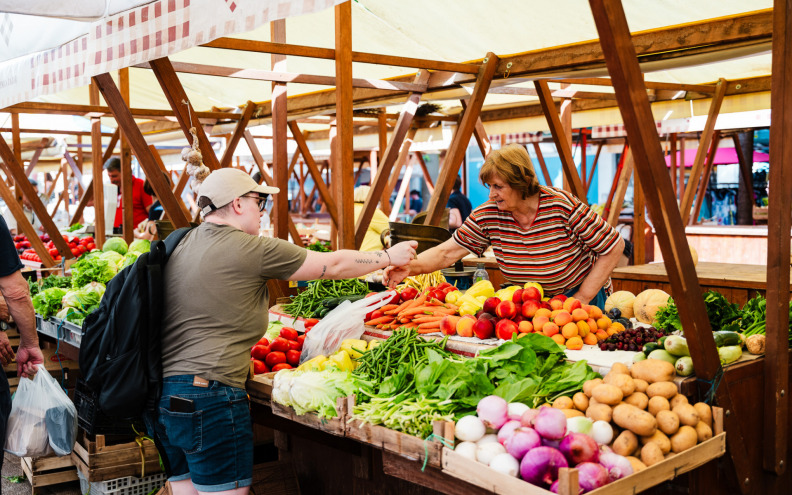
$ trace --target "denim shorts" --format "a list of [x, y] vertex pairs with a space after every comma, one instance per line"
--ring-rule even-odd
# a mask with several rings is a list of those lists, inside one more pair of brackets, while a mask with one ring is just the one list
[[[197, 490], [206, 492], [223, 491], [251, 485], [253, 464], [253, 437], [248, 398], [245, 390], [228, 386], [216, 381], [209, 381], [209, 387], [193, 387], [193, 375], [181, 375], [164, 378], [162, 394], [159, 405], [157, 417], [146, 421], [150, 434], [154, 426], [164, 449], [171, 469], [171, 481], [191, 480]], [[174, 412], [170, 410], [170, 400], [175, 396], [194, 401], [194, 412]]]

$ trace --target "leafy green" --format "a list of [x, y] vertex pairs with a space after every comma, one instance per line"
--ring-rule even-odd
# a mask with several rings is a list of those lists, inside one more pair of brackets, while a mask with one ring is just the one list
[[147, 252], [149, 252], [151, 248], [151, 244], [149, 240], [143, 239], [137, 239], [129, 245], [128, 252], [134, 252], [140, 254]]
[[[703, 295], [708, 318], [711, 326], [713, 330], [717, 330], [736, 331], [739, 327], [739, 321], [742, 315], [737, 304], [730, 303], [723, 295], [716, 291], [710, 290]], [[676, 330], [683, 331], [677, 308], [672, 298], [669, 298], [667, 305], [659, 309], [655, 315], [655, 326], [660, 329], [665, 330]]]
[[315, 242], [306, 246], [305, 245], [306, 249], [319, 252], [331, 252], [332, 250], [330, 247], [330, 242], [326, 241], [319, 240]]
[[667, 304], [659, 309], [654, 316], [655, 320], [654, 324], [658, 329], [665, 330], [675, 330], [682, 331], [682, 327], [677, 308], [672, 297], [669, 297]]
[[72, 286], [76, 288], [81, 287], [89, 283], [94, 281], [106, 284], [118, 271], [117, 266], [113, 263], [100, 257], [85, 257], [77, 261], [72, 267]]
[[98, 305], [102, 296], [99, 292], [90, 290], [80, 289], [78, 290], [72, 290], [67, 292], [62, 299], [62, 306], [65, 308], [77, 308], [83, 311], [88, 311], [88, 308], [94, 308]]
[[119, 237], [113, 237], [108, 239], [107, 239], [102, 247], [102, 251], [106, 252], [110, 251], [114, 251], [121, 255], [125, 255], [128, 250], [128, 246], [124, 239]]
[[32, 301], [35, 311], [43, 317], [47, 318], [54, 315], [60, 311], [62, 299], [67, 292], [65, 289], [57, 287], [47, 289], [43, 290], [33, 297]]
[[337, 416], [336, 405], [336, 398], [349, 396], [357, 390], [356, 379], [348, 372], [340, 371], [336, 369], [328, 369], [321, 371], [285, 370], [276, 374], [273, 386], [272, 399], [276, 402], [294, 408], [297, 414], [302, 415], [308, 412], [315, 411], [319, 416], [332, 418]]
[[126, 267], [135, 263], [139, 255], [138, 253], [134, 252], [128, 252], [123, 258], [121, 265], [120, 264], [120, 269], [126, 268]]
[[83, 225], [80, 223], [76, 223], [72, 225], [67, 229], [67, 232], [73, 232], [82, 228], [83, 228]]

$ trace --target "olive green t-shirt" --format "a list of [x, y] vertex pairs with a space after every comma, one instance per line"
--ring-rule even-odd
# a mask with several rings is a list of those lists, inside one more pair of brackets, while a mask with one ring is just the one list
[[251, 348], [264, 333], [268, 324], [269, 293], [265, 283], [270, 279], [287, 279], [301, 267], [307, 255], [306, 250], [283, 240], [249, 235], [234, 227], [205, 222], [188, 234], [171, 255], [164, 272], [164, 314], [162, 336], [163, 376], [197, 375], [208, 380], [216, 380], [231, 386], [244, 388], [249, 366]]

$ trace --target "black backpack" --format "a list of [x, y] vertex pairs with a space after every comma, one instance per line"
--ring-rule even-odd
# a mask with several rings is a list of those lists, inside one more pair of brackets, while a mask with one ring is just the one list
[[161, 322], [163, 314], [163, 269], [172, 253], [191, 228], [182, 228], [173, 232], [163, 241], [153, 241], [150, 251], [139, 256], [135, 263], [125, 268], [110, 280], [98, 308], [86, 317], [82, 328], [83, 332], [79, 355], [79, 364], [82, 377], [82, 385], [95, 400], [100, 410], [110, 417], [130, 419], [140, 417], [144, 411], [154, 411], [161, 392], [162, 372], [161, 337]]

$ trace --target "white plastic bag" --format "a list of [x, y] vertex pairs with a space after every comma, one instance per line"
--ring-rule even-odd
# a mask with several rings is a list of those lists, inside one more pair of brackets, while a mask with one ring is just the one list
[[12, 407], [7, 424], [5, 444], [5, 451], [21, 457], [25, 456], [33, 457], [46, 455], [53, 452], [58, 455], [69, 455], [76, 440], [77, 426], [77, 412], [75, 406], [61, 388], [57, 381], [50, 375], [43, 365], [39, 365], [37, 373], [33, 379], [22, 377], [12, 402]]
[[319, 355], [329, 356], [338, 350], [343, 340], [360, 338], [364, 331], [364, 316], [388, 303], [395, 296], [395, 291], [386, 291], [376, 295], [364, 298], [354, 302], [345, 301], [331, 311], [307, 333], [301, 354], [300, 363], [301, 364]]

